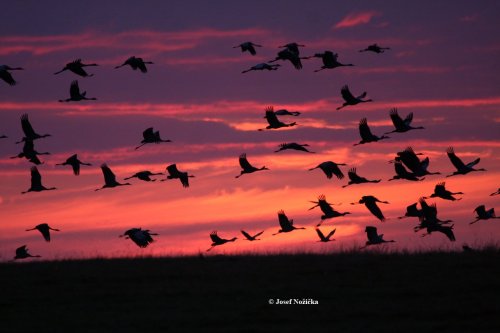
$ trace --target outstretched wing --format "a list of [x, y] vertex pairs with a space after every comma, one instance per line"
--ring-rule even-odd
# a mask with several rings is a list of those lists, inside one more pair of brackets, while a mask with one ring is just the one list
[[22, 129], [25, 135], [25, 137], [30, 138], [34, 137], [36, 134], [28, 118], [28, 114], [23, 114], [21, 117], [21, 123]]
[[406, 126], [409, 126], [410, 125], [413, 119], [413, 112], [411, 112], [405, 117], [404, 122]]
[[246, 154], [241, 154], [239, 158], [239, 163], [242, 169], [245, 170], [250, 170], [254, 168], [248, 161], [246, 157]]
[[179, 171], [177, 168], [176, 164], [172, 164], [166, 167], [167, 171], [170, 175], [175, 177], [179, 175], [180, 172]]
[[396, 128], [397, 129], [404, 128], [405, 126], [405, 124], [401, 117], [400, 117], [396, 108], [394, 108], [390, 110], [390, 117], [393, 123], [393, 124]]
[[101, 167], [103, 174], [105, 183], [108, 184], [117, 182], [116, 181], [116, 176], [106, 164], [102, 164]]
[[372, 226], [368, 226], [365, 228], [366, 234], [367, 232], [367, 237], [370, 242], [377, 242], [379, 239], [379, 237], [377, 233], [377, 228]]
[[332, 64], [336, 63], [337, 61], [337, 55], [330, 51], [326, 51], [323, 53], [322, 60], [325, 65]]
[[265, 117], [269, 124], [269, 125], [273, 126], [280, 125], [281, 123], [278, 119], [274, 111], [272, 106], [265, 108]]
[[358, 181], [362, 181], [365, 180], [364, 178], [359, 176], [356, 172], [356, 168], [351, 168], [350, 170], [349, 168], [348, 175], [349, 179], [354, 182]]
[[319, 228], [317, 228], [315, 229], [319, 237], [322, 241], [327, 239], [324, 235]]
[[481, 205], [475, 208], [477, 209], [473, 210], [478, 214], [478, 216], [482, 216], [485, 215], [486, 211], [485, 205]]
[[17, 83], [14, 79], [12, 75], [6, 70], [2, 70], [1, 72], [0, 70], [0, 75], [3, 80], [7, 83], [12, 86], [16, 85]]
[[138, 68], [142, 73], [146, 73], [147, 72], [147, 68], [142, 58], [136, 58], [136, 68]]
[[42, 224], [37, 226], [39, 231], [40, 231], [42, 235], [45, 240], [45, 241], [50, 242], [51, 238], [50, 237], [50, 232], [49, 228], [47, 224]]
[[76, 74], [84, 77], [89, 75], [87, 73], [84, 69], [83, 69], [81, 61], [81, 59], [77, 59], [75, 60], [69, 64], [67, 64], [71, 66], [71, 70]]
[[384, 222], [385, 218], [381, 210], [375, 202], [370, 202], [365, 204], [369, 211], [376, 217], [380, 220]]
[[242, 230], [241, 231], [241, 232], [245, 237], [246, 238], [249, 240], [253, 240], [252, 236], [247, 233], [246, 231]]
[[412, 148], [413, 147], [407, 147], [404, 151], [396, 153], [401, 159], [404, 164], [411, 170], [415, 172], [421, 168], [421, 163], [419, 159]]
[[27, 253], [28, 249], [27, 251], [27, 245], [24, 245], [16, 249], [16, 256], [20, 257]]
[[471, 168], [480, 162], [480, 158], [479, 158], [475, 159], [475, 160], [471, 162], [466, 165], [469, 168]]
[[188, 173], [186, 172], [180, 172], [179, 174], [179, 178], [181, 182], [181, 183], [185, 188], [189, 187], [189, 180]]
[[210, 235], [211, 240], [215, 243], [218, 243], [222, 241], [222, 239], [217, 235], [217, 231], [213, 231]]
[[454, 241], [456, 240], [453, 232], [452, 227], [442, 227], [437, 231], [439, 231], [446, 235], [447, 237], [450, 241]]
[[465, 166], [465, 165], [460, 158], [458, 158], [455, 154], [454, 149], [453, 147], [449, 147], [447, 150], [447, 155], [449, 158], [451, 162], [457, 170], [460, 170], [464, 168]]
[[143, 131], [143, 136], [144, 140], [152, 139], [154, 138], [154, 134], [153, 127], [150, 127]]
[[336, 230], [337, 229], [333, 229], [326, 237], [327, 239], [331, 239], [329, 238], [331, 237], [335, 234]]
[[319, 206], [322, 212], [327, 216], [332, 214], [335, 212], [333, 208], [331, 207], [330, 203], [328, 203], [324, 197], [323, 198], [319, 198], [318, 203]]
[[255, 238], [263, 234], [264, 232], [265, 231], [260, 231], [262, 232], [259, 232], [253, 236]]
[[38, 170], [36, 166], [33, 166], [31, 169], [31, 187], [41, 187], [41, 175]]
[[70, 86], [70, 95], [73, 99], [73, 97], [78, 97], [80, 96], [80, 92], [79, 85], [77, 80], [73, 80]]
[[362, 118], [359, 123], [359, 129], [360, 135], [363, 140], [368, 141], [373, 137], [373, 135], [367, 123], [367, 118]]
[[256, 51], [252, 43], [247, 43], [246, 47], [248, 51], [249, 51], [251, 55], [256, 55]]
[[286, 229], [293, 225], [293, 224], [288, 218], [285, 214], [283, 210], [282, 210], [278, 212], [278, 215], [279, 223], [282, 229]]
[[401, 162], [397, 161], [394, 164], [396, 174], [399, 176], [404, 177], [406, 177], [409, 173], [405, 168]]
[[348, 85], [344, 85], [341, 89], [341, 94], [344, 100], [348, 103], [352, 102], [356, 100], [355, 98], [350, 91]]

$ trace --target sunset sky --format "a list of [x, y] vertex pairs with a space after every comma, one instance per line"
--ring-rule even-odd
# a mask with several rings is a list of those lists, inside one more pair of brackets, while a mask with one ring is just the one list
[[[12, 87], [0, 80], [0, 133], [9, 137], [0, 141], [0, 261], [13, 259], [15, 248], [24, 245], [46, 259], [104, 256], [196, 254], [210, 248], [210, 232], [217, 229], [222, 238], [238, 237], [237, 241], [215, 249], [210, 253], [336, 251], [365, 243], [364, 226], [375, 225], [386, 238], [397, 240], [389, 248], [402, 249], [460, 248], [463, 243], [476, 246], [500, 240], [500, 221], [482, 221], [471, 226], [477, 205], [500, 209], [499, 197], [488, 196], [500, 187], [500, 44], [499, 1], [427, 1], [414, 3], [398, 1], [181, 1], [88, 1], [80, 3], [22, 1], [3, 5], [4, 14], [0, 24], [0, 64], [26, 69], [11, 72], [18, 84]], [[427, 200], [437, 204], [440, 219], [454, 219], [455, 244], [439, 233], [423, 238], [413, 231], [417, 219], [398, 220], [407, 206], [432, 193], [436, 183], [446, 180], [448, 190], [465, 192], [461, 201]], [[339, 61], [356, 66], [313, 72], [322, 66], [321, 59], [303, 60], [302, 71], [283, 61], [279, 70], [242, 72], [254, 65], [274, 59], [281, 45], [292, 42], [302, 43], [301, 57], [329, 50], [339, 54]], [[36, 150], [52, 154], [40, 157], [45, 164], [38, 166], [44, 185], [58, 190], [20, 195], [29, 188], [31, 163], [24, 159], [9, 159], [22, 151], [20, 116], [26, 112], [36, 132], [53, 136], [34, 141]], [[100, 164], [107, 163], [120, 181], [138, 171], [164, 172], [166, 166], [175, 162], [180, 169], [196, 176], [187, 189], [176, 180], [148, 183], [132, 178], [132, 185], [94, 192], [104, 184]], [[420, 182], [386, 181], [394, 175], [394, 167], [387, 162], [408, 145], [431, 159], [429, 170], [442, 172]], [[413, 124], [426, 129], [390, 135], [390, 139], [359, 146], [358, 121], [365, 116], [374, 134], [380, 135], [393, 129], [388, 110], [395, 107], [403, 117], [413, 111]], [[321, 244], [314, 230], [322, 211], [308, 210], [322, 193], [336, 210], [352, 212], [348, 216], [327, 220], [321, 228], [325, 233], [336, 227], [335, 242]], [[263, 117], [266, 106], [302, 112], [299, 117], [279, 117], [285, 123], [296, 121], [299, 125], [286, 130], [256, 131], [268, 125]], [[455, 171], [445, 152], [451, 145], [466, 164], [479, 156], [485, 172], [474, 172], [464, 176], [444, 178]], [[131, 227], [141, 227], [160, 234], [151, 246], [144, 250], [118, 236]], [[380, 223], [364, 206], [349, 204], [369, 194], [391, 203], [380, 206], [388, 220]], [[365, 91], [374, 102], [334, 110], [343, 103], [339, 90], [347, 83], [356, 96]], [[348, 164], [342, 168], [346, 178], [328, 180], [320, 170], [307, 171], [327, 160]], [[100, 66], [85, 68], [95, 76], [82, 78], [68, 71], [53, 75], [74, 59]], [[58, 103], [69, 96], [69, 84], [75, 79], [94, 101]], [[132, 55], [154, 62], [146, 75], [129, 67], [113, 69]], [[147, 127], [152, 127], [172, 143], [150, 144], [134, 151]], [[282, 208], [301, 230], [271, 237], [279, 229], [277, 213]], [[380, 183], [345, 187], [348, 168], [357, 167], [358, 174], [369, 179], [383, 179]], [[253, 165], [271, 169], [234, 179], [241, 172], [237, 157], [244, 152]], [[69, 167], [54, 166], [73, 154], [93, 166], [83, 166], [79, 177], [73, 175]], [[47, 244], [38, 232], [25, 230], [43, 222], [62, 230]], [[284, 142], [308, 143], [314, 154], [291, 151], [273, 153]], [[255, 57], [232, 47], [248, 40], [261, 45]], [[265, 230], [260, 242], [243, 241], [240, 229], [253, 233]], [[373, 43], [392, 48], [384, 53], [357, 52]]]

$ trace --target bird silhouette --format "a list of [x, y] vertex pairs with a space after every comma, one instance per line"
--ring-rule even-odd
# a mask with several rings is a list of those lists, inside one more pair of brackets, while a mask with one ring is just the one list
[[273, 71], [278, 69], [281, 65], [279, 64], [273, 64], [263, 63], [259, 63], [246, 70], [242, 71], [242, 73], [246, 73], [252, 71], [259, 71], [264, 70]]
[[[441, 198], [445, 200], [455, 201], [456, 200], [461, 200], [462, 198], [456, 199], [458, 198], [453, 197], [453, 195], [461, 194], [465, 194], [462, 192], [451, 192], [445, 189], [445, 182], [441, 182], [437, 184], [436, 184], [434, 189], [434, 193], [429, 196], [431, 198], [437, 197]], [[429, 197], [424, 197], [427, 198]]]
[[95, 74], [89, 74], [85, 71], [83, 67], [93, 66], [97, 66], [99, 65], [94, 63], [90, 64], [82, 64], [81, 59], [77, 59], [73, 61], [66, 64], [63, 69], [53, 74], [56, 75], [67, 70], [69, 70], [74, 73], [82, 77], [90, 77], [94, 75]]
[[427, 233], [421, 236], [424, 237], [429, 235], [433, 232], [438, 232], [442, 233], [447, 236], [450, 241], [455, 241], [455, 237], [453, 231], [453, 225], [449, 226], [445, 226], [443, 225], [453, 221], [451, 220], [440, 220], [437, 216], [437, 207], [435, 203], [431, 205], [427, 204], [424, 198], [420, 198], [419, 201], [421, 207], [419, 219], [420, 223], [414, 229], [415, 233], [416, 232], [422, 229], [426, 229]]
[[126, 180], [133, 178], [138, 178], [139, 180], [148, 181], [146, 182], [156, 181], [156, 179], [152, 179], [149, 177], [156, 175], [162, 175], [165, 173], [153, 173], [147, 170], [143, 171], [138, 172], [131, 176], [123, 179]]
[[44, 163], [39, 160], [38, 155], [50, 155], [50, 153], [49, 152], [45, 152], [41, 153], [36, 151], [34, 148], [34, 144], [33, 140], [25, 139], [23, 147], [23, 151], [17, 155], [15, 156], [10, 157], [11, 159], [18, 158], [22, 158], [24, 157], [28, 160], [36, 165], [39, 165]]
[[[296, 122], [291, 122], [293, 123], [286, 124], [278, 120], [277, 116], [276, 115], [272, 106], [270, 106], [265, 109], [265, 118], [269, 124], [265, 129], [278, 129], [284, 127], [291, 127], [296, 125]], [[265, 130], [263, 129], [259, 129], [259, 131]]]
[[207, 252], [211, 250], [216, 246], [219, 246], [224, 244], [228, 242], [234, 242], [236, 239], [237, 241], [237, 237], [233, 237], [232, 239], [224, 239], [218, 236], [217, 231], [213, 231], [210, 233], [210, 237], [212, 241], [211, 247], [205, 251], [207, 251]]
[[379, 137], [373, 134], [372, 133], [368, 125], [367, 120], [366, 118], [362, 118], [359, 123], [359, 132], [362, 140], [358, 143], [352, 145], [355, 146], [367, 143], [373, 142], [377, 142], [377, 141], [390, 138], [390, 137], [383, 135]]
[[368, 196], [364, 196], [356, 203], [351, 203], [351, 205], [360, 204], [364, 204], [370, 212], [382, 222], [386, 220], [382, 212], [376, 203], [378, 202], [380, 203], [389, 204], [389, 202], [385, 201], [381, 201], [375, 197], [370, 195]]
[[363, 249], [371, 245], [376, 245], [384, 243], [395, 242], [394, 240], [384, 240], [383, 238], [384, 234], [378, 234], [377, 229], [376, 227], [372, 226], [368, 226], [364, 229], [367, 235], [368, 240], [365, 244], [365, 246], [359, 249]]
[[150, 236], [157, 235], [159, 234], [155, 233], [151, 233], [150, 230], [143, 230], [140, 228], [133, 228], [126, 230], [123, 235], [119, 235], [119, 237], [125, 237], [125, 239], [131, 239], [137, 246], [141, 248], [145, 248], [149, 245], [154, 242], [154, 239]]
[[399, 218], [397, 219], [401, 219], [409, 217], [415, 217], [419, 218], [422, 216], [423, 212], [417, 208], [418, 202], [417, 202], [407, 206], [406, 211], [404, 216], [397, 217]]
[[321, 58], [323, 63], [323, 65], [320, 69], [314, 70], [314, 72], [318, 72], [323, 70], [326, 69], [333, 69], [338, 67], [349, 66], [355, 66], [352, 64], [343, 64], [339, 62], [338, 61], [338, 54], [331, 51], [326, 51], [322, 53], [317, 53], [312, 56], [303, 58], [306, 59], [317, 58]]
[[8, 84], [12, 86], [16, 85], [17, 83], [14, 79], [9, 71], [16, 70], [23, 70], [23, 68], [19, 67], [11, 67], [7, 65], [0, 65], [0, 78]]
[[61, 230], [57, 229], [51, 227], [46, 223], [41, 223], [43, 224], [38, 224], [38, 225], [31, 229], [26, 229], [26, 231], [38, 230], [42, 235], [46, 242], [50, 242], [51, 241], [50, 230], [56, 231], [60, 231]]
[[60, 165], [62, 166], [69, 165], [72, 167], [74, 175], [78, 176], [80, 173], [80, 166], [83, 165], [90, 166], [93, 164], [82, 162], [78, 159], [78, 158], [77, 154], [75, 154], [67, 158], [65, 162], [56, 164], [54, 164], [58, 166]]
[[447, 177], [455, 176], [456, 175], [464, 175], [470, 172], [475, 171], [485, 171], [487, 170], [482, 168], [480, 169], [474, 169], [473, 167], [480, 162], [480, 158], [478, 158], [466, 164], [463, 163], [461, 159], [456, 156], [453, 147], [449, 147], [446, 152], [448, 157], [453, 165], [457, 170], [451, 174], [446, 176]]
[[94, 190], [97, 191], [107, 188], [113, 188], [119, 186], [132, 185], [129, 183], [120, 183], [116, 181], [116, 177], [114, 173], [112, 171], [107, 165], [108, 164], [103, 164], [102, 163], [101, 168], [104, 178], [104, 180], [105, 184], [100, 188]]
[[47, 190], [53, 190], [57, 189], [55, 187], [47, 188], [42, 185], [41, 180], [41, 175], [38, 170], [36, 166], [32, 166], [34, 167], [31, 167], [31, 187], [26, 191], [20, 193], [23, 194], [30, 192], [39, 192]]
[[23, 114], [21, 117], [21, 125], [24, 135], [24, 136], [21, 140], [16, 142], [16, 144], [18, 144], [27, 140], [29, 140], [33, 141], [38, 139], [48, 137], [52, 135], [48, 134], [45, 134], [41, 135], [35, 132], [29, 120], [28, 114]]
[[492, 208], [488, 210], [486, 210], [485, 205], [480, 205], [474, 209], [474, 213], [475, 211], [477, 215], [475, 221], [468, 223], [470, 224], [474, 224], [480, 220], [496, 219], [500, 218], [500, 217], [496, 217], [495, 213], [494, 208]]
[[491, 193], [490, 196], [493, 196], [500, 195], [500, 188], [495, 192]]
[[253, 236], [246, 232], [247, 231], [241, 230], [241, 232], [247, 240], [251, 241], [260, 240], [260, 239], [256, 238], [261, 235], [262, 235], [264, 231], [259, 232]]
[[307, 144], [300, 144], [293, 142], [291, 143], [284, 143], [279, 145], [279, 149], [274, 152], [279, 152], [285, 150], [290, 150], [288, 149], [301, 151], [309, 153], [316, 153], [310, 151], [306, 148], [304, 148], [310, 146]]
[[373, 45], [370, 45], [366, 48], [358, 51], [361, 52], [366, 52], [368, 51], [376, 53], [384, 53], [386, 49], [387, 50], [391, 50], [390, 49], [389, 47], [381, 47], [376, 44], [371, 44]]
[[344, 175], [338, 166], [340, 165], [344, 166], [347, 164], [343, 163], [337, 163], [330, 161], [325, 161], [316, 166], [316, 167], [308, 169], [310, 171], [314, 170], [318, 168], [322, 170], [328, 179], [331, 179], [334, 174], [339, 180], [344, 178]]
[[410, 130], [419, 129], [423, 129], [425, 128], [421, 126], [417, 127], [413, 127], [412, 128], [411, 123], [413, 119], [413, 112], [411, 112], [406, 116], [404, 120], [400, 117], [396, 108], [392, 108], [390, 111], [390, 117], [395, 128], [393, 131], [387, 132], [383, 134], [398, 133], [402, 133], [406, 132]]
[[239, 156], [239, 163], [241, 167], [244, 170], [241, 170], [240, 175], [235, 176], [235, 178], [239, 178], [244, 174], [254, 173], [253, 172], [264, 170], [270, 170], [264, 166], [260, 168], [257, 168], [251, 165], [248, 161], [245, 153]]
[[341, 90], [341, 94], [344, 101], [345, 101], [342, 106], [336, 108], [339, 110], [347, 106], [352, 105], [356, 105], [360, 103], [372, 102], [374, 100], [370, 99], [364, 100], [368, 92], [364, 92], [360, 95], [356, 97], [354, 97], [352, 93], [350, 91], [348, 86], [344, 85]]
[[419, 159], [417, 155], [423, 155], [415, 153], [412, 147], [407, 147], [404, 151], [398, 152], [395, 161], [400, 161], [417, 177], [421, 177], [427, 175], [433, 175], [440, 174], [440, 172], [431, 172], [427, 170], [429, 165], [430, 161], [428, 157], [422, 160]]
[[31, 257], [42, 257], [39, 255], [31, 255], [28, 250], [27, 245], [24, 245], [16, 249], [16, 254], [14, 258], [14, 260], [30, 258]]
[[288, 219], [288, 218], [283, 210], [279, 210], [281, 211], [278, 211], [278, 218], [281, 229], [276, 233], [272, 235], [276, 235], [280, 233], [285, 233], [290, 232], [297, 229], [306, 229], [303, 227], [295, 227], [293, 224], [293, 219]]
[[269, 63], [272, 63], [279, 60], [287, 61], [287, 60], [291, 62], [294, 67], [298, 70], [302, 69], [303, 65], [302, 64], [301, 59], [305, 59], [300, 57], [299, 57], [298, 53], [296, 53], [292, 51], [288, 48], [285, 49], [280, 51], [279, 51], [275, 59], [269, 61]]
[[382, 180], [381, 179], [375, 180], [369, 180], [363, 177], [359, 176], [356, 172], [356, 168], [350, 168], [348, 172], [348, 178], [350, 179], [347, 185], [343, 185], [342, 187], [344, 188], [350, 185], [356, 184], [369, 183], [378, 183]]
[[193, 175], [189, 175], [188, 172], [183, 172], [178, 170], [176, 164], [172, 164], [166, 167], [166, 169], [169, 175], [167, 175], [166, 179], [162, 179], [161, 181], [165, 181], [171, 179], [179, 179], [185, 188], [189, 187], [189, 178], [192, 177], [196, 177]]
[[297, 42], [292, 42], [281, 46], [277, 46], [280, 48], [284, 48], [289, 51], [298, 56], [300, 55], [300, 52], [299, 47], [305, 47], [305, 45], [296, 43]]
[[301, 113], [297, 111], [289, 111], [285, 109], [282, 109], [274, 111], [275, 115], [280, 116], [299, 116]]
[[234, 48], [241, 48], [241, 52], [243, 52], [248, 51], [252, 56], [256, 55], [256, 52], [255, 47], [262, 47], [262, 45], [256, 44], [252, 42], [248, 41], [249, 42], [244, 42], [240, 44], [233, 47]]
[[146, 65], [147, 64], [153, 64], [153, 62], [149, 61], [145, 61], [141, 58], [140, 57], [130, 56], [125, 62], [120, 65], [116, 66], [115, 69], [117, 69], [122, 67], [128, 65], [134, 70], [135, 70], [139, 69], [142, 73], [146, 73], [148, 71]]
[[336, 230], [337, 229], [334, 229], [327, 234], [326, 236], [322, 233], [320, 229], [316, 227], [315, 230], [318, 235], [319, 239], [320, 237], [320, 242], [326, 242], [333, 241], [335, 240], [330, 238], [335, 234]]
[[160, 138], [160, 136], [159, 131], [154, 132], [153, 127], [150, 127], [143, 131], [143, 140], [141, 141], [141, 145], [135, 147], [135, 151], [136, 150], [145, 145], [145, 144], [152, 143], [158, 144], [162, 142], [173, 142], [170, 140], [164, 140]]
[[401, 161], [395, 161], [394, 164], [396, 175], [392, 177], [389, 181], [400, 179], [403, 179], [413, 181], [421, 181], [425, 179], [425, 177], [420, 179], [413, 173], [408, 171], [404, 166]]
[[86, 91], [83, 91], [81, 94], [77, 79], [71, 82], [70, 89], [70, 98], [63, 100], [59, 100], [59, 102], [68, 102], [72, 101], [76, 102], [84, 100], [96, 100], [98, 99], [94, 97], [90, 98], [86, 97]]
[[448, 226], [442, 225], [448, 221], [443, 222], [437, 219], [436, 216], [437, 212], [435, 204], [428, 207], [428, 209], [422, 208], [423, 213], [420, 218], [420, 224], [414, 228], [414, 232], [424, 229], [428, 232], [421, 237], [424, 237], [430, 235], [434, 232], [438, 232], [443, 234], [452, 242], [456, 240], [455, 236], [453, 232], [453, 225]]
[[316, 205], [308, 209], [311, 210], [319, 206], [324, 215], [321, 216], [321, 221], [317, 224], [317, 228], [318, 227], [322, 224], [324, 220], [337, 217], [344, 216], [348, 214], [352, 214], [349, 212], [345, 212], [341, 213], [335, 210], [331, 207], [331, 204], [326, 201], [326, 199], [325, 195], [321, 195], [318, 197], [318, 201], [311, 201], [311, 202], [316, 204]]
[[446, 226], [444, 226], [438, 223], [427, 223], [425, 228], [427, 232], [427, 233], [422, 235], [422, 237], [430, 235], [433, 232], [438, 232], [442, 233], [452, 242], [456, 240], [453, 230], [454, 225]]

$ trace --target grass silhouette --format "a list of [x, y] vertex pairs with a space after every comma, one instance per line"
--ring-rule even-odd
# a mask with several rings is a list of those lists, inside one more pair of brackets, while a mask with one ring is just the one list
[[[3, 291], [0, 300], [3, 332], [142, 332], [192, 331], [202, 328], [206, 331], [231, 332], [276, 332], [333, 330], [339, 332], [499, 332], [500, 326], [498, 291], [500, 287], [500, 248], [486, 247], [472, 252], [428, 252], [418, 253], [348, 250], [334, 254], [286, 254], [223, 256], [199, 256], [168, 258], [102, 259], [0, 264], [0, 279]], [[270, 305], [268, 299], [312, 299], [318, 301], [319, 305]]]

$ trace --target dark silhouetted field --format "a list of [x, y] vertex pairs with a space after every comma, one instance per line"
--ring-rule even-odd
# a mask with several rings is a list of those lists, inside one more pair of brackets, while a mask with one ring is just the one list
[[[295, 331], [358, 332], [500, 332], [500, 250], [483, 250], [470, 253], [432, 253], [410, 254], [350, 253], [322, 255], [216, 256], [205, 257], [155, 258], [42, 262], [0, 264], [1, 287], [0, 308], [2, 332], [187, 332], [196, 330], [210, 332], [291, 332]], [[310, 299], [318, 301], [319, 305], [270, 305], [268, 299]]]

